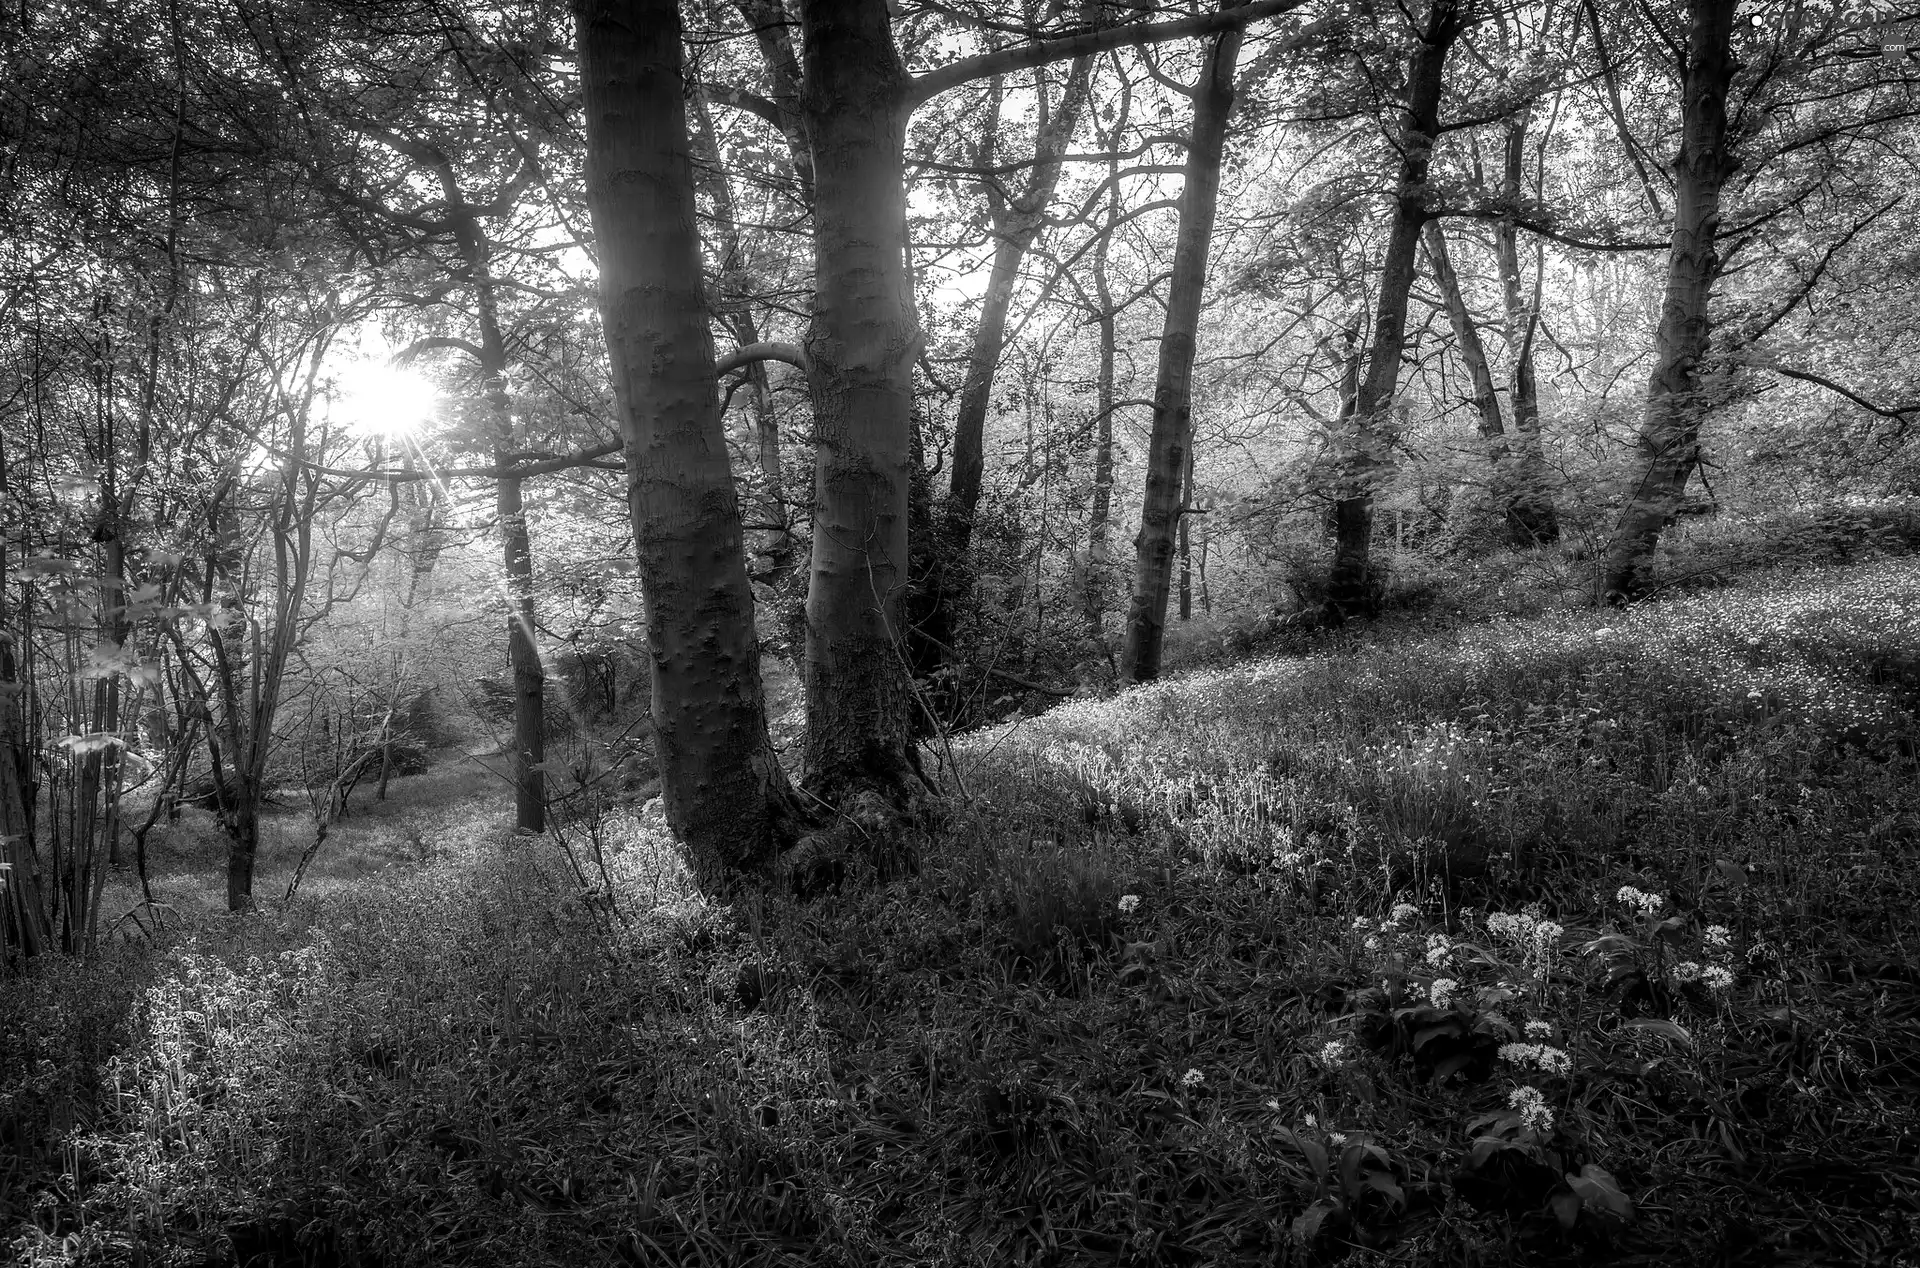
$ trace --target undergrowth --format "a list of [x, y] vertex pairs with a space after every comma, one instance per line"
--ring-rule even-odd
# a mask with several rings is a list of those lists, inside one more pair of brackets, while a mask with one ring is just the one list
[[1920, 866], [1918, 566], [1897, 558], [1843, 571], [1764, 577], [1627, 612], [1550, 614], [1234, 667], [1064, 708], [957, 743], [960, 784], [914, 878], [799, 905], [773, 896], [718, 907], [695, 895], [654, 819], [606, 815], [558, 841], [513, 839], [498, 803], [473, 800], [433, 812], [421, 865], [339, 882], [284, 911], [183, 922], [165, 941], [11, 982], [0, 1010], [0, 1133], [17, 1155], [3, 1194], [14, 1255], [26, 1264], [1106, 1264], [1911, 1263], [1920, 1237]]

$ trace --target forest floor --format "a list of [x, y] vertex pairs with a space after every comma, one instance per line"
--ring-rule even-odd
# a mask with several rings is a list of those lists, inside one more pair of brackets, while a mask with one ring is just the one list
[[[504, 793], [470, 765], [419, 777], [336, 828], [294, 900], [239, 920], [215, 911], [219, 844], [203, 826], [154, 845], [154, 886], [173, 911], [155, 937], [119, 937], [91, 963], [48, 966], [0, 990], [0, 1238], [21, 1264], [1679, 1264], [1920, 1264], [1920, 563], [1894, 557], [1843, 568], [1773, 573], [1626, 612], [1547, 613], [1230, 665], [961, 738], [916, 876], [798, 904], [772, 897], [719, 906], [693, 893], [657, 822], [612, 807], [544, 839], [513, 838]], [[262, 894], [278, 894], [306, 839], [289, 813], [268, 856]]]

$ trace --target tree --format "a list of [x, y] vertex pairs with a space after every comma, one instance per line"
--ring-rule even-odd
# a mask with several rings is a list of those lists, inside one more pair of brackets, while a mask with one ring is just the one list
[[1376, 486], [1390, 466], [1394, 440], [1390, 412], [1396, 394], [1406, 340], [1407, 310], [1421, 231], [1428, 217], [1428, 173], [1440, 128], [1439, 115], [1448, 51], [1470, 23], [1474, 0], [1431, 0], [1408, 57], [1405, 102], [1395, 134], [1400, 163], [1385, 255], [1381, 268], [1366, 369], [1358, 388], [1352, 421], [1343, 438], [1346, 449], [1341, 487], [1334, 508], [1335, 546], [1328, 582], [1327, 617], [1336, 621], [1373, 612], [1378, 602], [1370, 562]]
[[1708, 398], [1707, 361], [1712, 334], [1710, 300], [1721, 262], [1716, 252], [1722, 186], [1734, 168], [1728, 142], [1727, 95], [1735, 70], [1730, 44], [1737, 0], [1689, 0], [1687, 50], [1684, 61], [1682, 137], [1673, 167], [1673, 223], [1665, 292], [1655, 339], [1655, 364], [1649, 382], [1639, 441], [1646, 468], [1616, 522], [1606, 552], [1601, 594], [1610, 602], [1622, 602], [1640, 591], [1643, 571], [1663, 528], [1678, 506], [1699, 459], [1699, 428]]
[[622, 417], [635, 548], [645, 591], [653, 675], [652, 707], [665, 808], [669, 821], [696, 861], [703, 885], [721, 888], [736, 871], [764, 868], [794, 832], [793, 796], [769, 740], [740, 517], [716, 392], [716, 361], [694, 215], [694, 185], [681, 78], [681, 29], [677, 0], [575, 0], [588, 144], [587, 189], [600, 254], [602, 315]]
[[1188, 141], [1179, 222], [1153, 401], [1153, 419], [1140, 527], [1135, 540], [1136, 563], [1120, 672], [1123, 682], [1148, 682], [1159, 674], [1177, 528], [1187, 514], [1191, 471], [1193, 363], [1229, 120], [1234, 101], [1234, 78], [1242, 37], [1241, 29], [1232, 28], [1215, 37], [1202, 64], [1201, 76], [1192, 93], [1195, 104], [1192, 134]]

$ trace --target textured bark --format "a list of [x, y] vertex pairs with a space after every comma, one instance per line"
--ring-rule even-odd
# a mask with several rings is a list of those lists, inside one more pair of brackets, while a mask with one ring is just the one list
[[[1116, 406], [1115, 376], [1117, 345], [1117, 311], [1107, 273], [1111, 236], [1121, 214], [1118, 189], [1119, 159], [1109, 158], [1106, 216], [1094, 249], [1092, 275], [1097, 308], [1094, 317], [1099, 343], [1094, 432], [1094, 475], [1089, 518], [1088, 561], [1084, 586], [1084, 607], [1090, 634], [1111, 666], [1114, 659], [1105, 632], [1105, 611], [1113, 550], [1109, 541], [1113, 479], [1113, 417]], [[1125, 121], [1127, 101], [1124, 97], [1107, 146], [1116, 150], [1120, 125]]]
[[1140, 530], [1135, 538], [1135, 569], [1121, 669], [1123, 682], [1145, 682], [1159, 676], [1177, 530], [1192, 437], [1192, 370], [1228, 122], [1234, 100], [1234, 76], [1243, 35], [1237, 26], [1215, 37], [1196, 88], [1194, 122], [1186, 156], [1179, 224], [1158, 365]]
[[1392, 429], [1391, 414], [1405, 343], [1406, 316], [1421, 231], [1427, 219], [1427, 182], [1448, 53], [1465, 27], [1465, 8], [1472, 0], [1431, 0], [1426, 22], [1409, 60], [1407, 99], [1396, 134], [1401, 163], [1390, 231], [1380, 281], [1367, 366], [1358, 390], [1351, 424], [1346, 430], [1343, 480], [1334, 509], [1335, 546], [1328, 586], [1327, 618], [1335, 622], [1377, 611], [1378, 597], [1369, 564], [1376, 489], [1391, 467]]
[[809, 0], [801, 5], [804, 101], [815, 176], [815, 293], [806, 350], [816, 438], [814, 526], [807, 607], [807, 778], [817, 795], [835, 804], [866, 788], [894, 800], [910, 791], [914, 764], [909, 731], [909, 688], [899, 634], [902, 595], [908, 575], [912, 370], [920, 345], [906, 269], [903, 155], [908, 79], [894, 46], [886, 0]]
[[665, 812], [709, 888], [724, 886], [734, 874], [770, 865], [790, 812], [791, 792], [769, 740], [739, 509], [715, 387], [715, 352], [705, 297], [681, 79], [681, 29], [677, 0], [576, 0], [588, 137], [588, 195], [601, 255], [601, 307], [625, 436], [630, 510], [648, 617], [653, 714]]
[[1707, 403], [1700, 370], [1711, 343], [1710, 297], [1719, 269], [1716, 247], [1721, 189], [1734, 167], [1727, 142], [1726, 96], [1735, 69], [1730, 50], [1735, 0], [1689, 0], [1690, 27], [1684, 87], [1682, 142], [1674, 164], [1674, 219], [1662, 315], [1655, 334], [1656, 363], [1650, 378], [1639, 443], [1647, 467], [1615, 526], [1605, 557], [1601, 597], [1618, 603], [1634, 597], [1644, 586], [1644, 571], [1663, 529], [1681, 501], [1699, 456], [1698, 431]]
[[[1559, 540], [1559, 525], [1549, 486], [1540, 430], [1533, 346], [1538, 317], [1534, 303], [1526, 297], [1520, 270], [1516, 227], [1510, 215], [1494, 223], [1495, 254], [1501, 279], [1507, 343], [1514, 361], [1510, 393], [1514, 426], [1510, 480], [1503, 499], [1512, 538], [1516, 545], [1544, 544]], [[1503, 193], [1510, 203], [1517, 202], [1523, 187], [1526, 117], [1520, 114], [1508, 122], [1504, 141]]]
[[737, 0], [736, 6], [752, 30], [760, 48], [768, 76], [769, 96], [779, 115], [777, 126], [785, 138], [801, 201], [810, 205], [813, 199], [813, 165], [800, 98], [800, 69], [790, 32], [790, 21], [783, 0]]
[[1457, 348], [1468, 373], [1479, 429], [1495, 471], [1495, 487], [1504, 490], [1510, 454], [1502, 412], [1485, 350], [1454, 271], [1440, 221], [1427, 221], [1422, 234], [1429, 266], [1448, 313]]

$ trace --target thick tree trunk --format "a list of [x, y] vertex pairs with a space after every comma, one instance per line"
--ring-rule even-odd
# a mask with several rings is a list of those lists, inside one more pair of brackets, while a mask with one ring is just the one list
[[1394, 213], [1381, 275], [1367, 367], [1356, 398], [1340, 492], [1334, 508], [1335, 548], [1328, 582], [1327, 619], [1336, 622], [1377, 611], [1379, 595], [1369, 566], [1376, 489], [1391, 467], [1393, 438], [1391, 414], [1405, 342], [1406, 315], [1421, 231], [1426, 219], [1427, 179], [1438, 123], [1446, 60], [1452, 45], [1466, 27], [1465, 10], [1472, 0], [1431, 0], [1427, 21], [1410, 58], [1406, 101], [1397, 135], [1401, 161]]
[[1664, 303], [1655, 336], [1656, 363], [1651, 375], [1639, 442], [1648, 466], [1618, 520], [1606, 552], [1601, 591], [1607, 602], [1625, 602], [1643, 589], [1645, 567], [1698, 462], [1698, 431], [1708, 403], [1702, 380], [1702, 363], [1709, 353], [1712, 331], [1709, 303], [1719, 264], [1716, 252], [1721, 187], [1734, 168], [1727, 142], [1726, 97], [1735, 67], [1729, 50], [1736, 0], [1689, 0], [1690, 29], [1683, 104], [1682, 143], [1674, 165], [1674, 220]]
[[693, 857], [704, 885], [722, 888], [735, 873], [771, 864], [790, 810], [791, 792], [769, 740], [739, 510], [715, 388], [715, 353], [705, 297], [681, 79], [681, 26], [677, 0], [576, 0], [588, 137], [588, 194], [600, 251], [602, 312], [623, 422], [634, 537], [646, 600], [653, 673], [652, 707], [666, 815]]
[[[1513, 459], [1505, 504], [1512, 541], [1521, 546], [1551, 543], [1559, 539], [1559, 524], [1547, 478], [1547, 470], [1541, 438], [1533, 346], [1539, 316], [1526, 296], [1520, 273], [1516, 225], [1510, 215], [1496, 222], [1494, 229], [1495, 253], [1502, 284], [1507, 344], [1514, 360], [1511, 392], [1513, 425]], [[1504, 144], [1503, 194], [1516, 203], [1523, 189], [1526, 118], [1521, 114], [1508, 122]]]
[[1180, 505], [1192, 438], [1192, 369], [1229, 116], [1234, 100], [1234, 76], [1243, 33], [1236, 26], [1213, 39], [1195, 94], [1194, 124], [1186, 156], [1179, 225], [1160, 350], [1141, 524], [1135, 540], [1136, 562], [1121, 671], [1123, 682], [1149, 682], [1159, 675]]
[[806, 112], [815, 176], [815, 297], [806, 346], [816, 439], [815, 508], [807, 614], [807, 779], [816, 794], [836, 804], [865, 789], [894, 802], [910, 793], [915, 770], [900, 617], [908, 573], [912, 368], [921, 344], [906, 273], [903, 156], [908, 80], [894, 46], [886, 0], [809, 0], [801, 5]]

